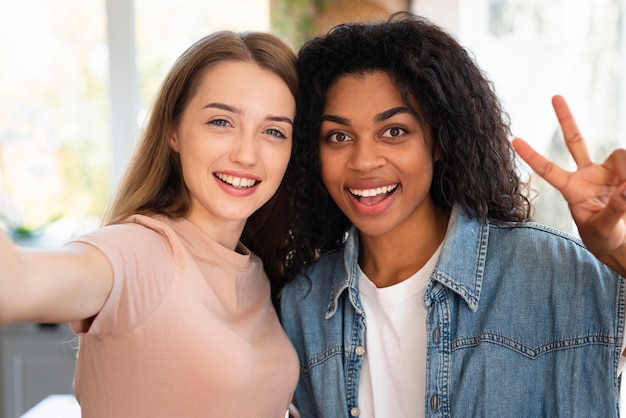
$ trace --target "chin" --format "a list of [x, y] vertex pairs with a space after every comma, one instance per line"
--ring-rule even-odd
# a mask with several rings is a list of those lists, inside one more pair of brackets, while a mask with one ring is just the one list
[[359, 230], [360, 234], [370, 237], [378, 237], [386, 235], [394, 231], [394, 229], [390, 227], [386, 227], [374, 221], [365, 223], [361, 222], [359, 224], [355, 223], [356, 228]]

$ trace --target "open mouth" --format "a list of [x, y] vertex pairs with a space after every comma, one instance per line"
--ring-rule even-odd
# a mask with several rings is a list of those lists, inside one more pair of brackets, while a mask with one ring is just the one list
[[242, 189], [249, 188], [254, 186], [259, 182], [253, 179], [247, 178], [236, 177], [220, 173], [215, 173], [214, 176], [221, 181], [235, 188]]
[[370, 189], [356, 189], [350, 188], [348, 189], [350, 193], [355, 199], [364, 204], [369, 205], [373, 205], [383, 200], [393, 193], [397, 190], [399, 184], [398, 183], [394, 184]]

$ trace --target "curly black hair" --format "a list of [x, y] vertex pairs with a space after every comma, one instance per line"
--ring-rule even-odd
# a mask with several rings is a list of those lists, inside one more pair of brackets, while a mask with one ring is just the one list
[[472, 217], [496, 223], [527, 220], [530, 216], [530, 203], [525, 194], [527, 187], [516, 170], [515, 154], [509, 142], [511, 133], [509, 119], [496, 96], [491, 82], [476, 64], [472, 56], [449, 34], [427, 19], [405, 12], [399, 12], [382, 21], [368, 24], [354, 23], [338, 25], [327, 34], [308, 41], [299, 51], [298, 64], [300, 86], [294, 132], [294, 156], [286, 178], [290, 198], [289, 239], [284, 255], [285, 261], [284, 282], [288, 281], [323, 253], [341, 247], [351, 223], [332, 200], [320, 179], [319, 131], [326, 93], [330, 85], [341, 76], [366, 74], [375, 71], [383, 71], [393, 79], [409, 109], [414, 102], [418, 105], [417, 113], [430, 129], [434, 146], [440, 158], [436, 161], [430, 192], [435, 204], [449, 212], [456, 203]]

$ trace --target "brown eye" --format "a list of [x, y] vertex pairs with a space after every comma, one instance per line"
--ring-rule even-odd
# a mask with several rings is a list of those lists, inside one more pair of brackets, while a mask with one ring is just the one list
[[352, 140], [349, 136], [344, 133], [340, 132], [330, 132], [326, 137], [328, 142], [339, 143], [340, 143]]
[[392, 127], [384, 131], [382, 136], [385, 137], [397, 137], [401, 136], [407, 132], [403, 129], [399, 127]]

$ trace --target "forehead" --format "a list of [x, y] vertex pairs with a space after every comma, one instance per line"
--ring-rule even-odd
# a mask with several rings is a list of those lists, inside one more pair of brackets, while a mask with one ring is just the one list
[[380, 71], [375, 71], [362, 74], [350, 74], [342, 75], [330, 84], [326, 94], [325, 105], [325, 110], [335, 109], [337, 110], [349, 107], [358, 109], [365, 105], [376, 105], [382, 107], [404, 104], [400, 89], [393, 80], [386, 72]]
[[255, 103], [270, 106], [286, 106], [291, 114], [291, 107], [295, 107], [295, 100], [288, 85], [280, 76], [268, 69], [262, 67], [251, 61], [228, 60], [216, 64], [206, 69], [200, 76], [192, 96], [192, 100], [201, 101], [209, 100], [229, 103], [236, 106]]
[[273, 82], [284, 83], [281, 78], [272, 72], [251, 61], [229, 60], [225, 60], [214, 64], [205, 69], [200, 75], [199, 80], [202, 84], [214, 84], [217, 86], [225, 84], [234, 85], [241, 85], [257, 78], [270, 79], [275, 81]]
[[332, 115], [355, 121], [360, 120], [364, 121], [373, 119], [378, 120], [382, 114], [396, 108], [406, 108], [413, 117], [421, 123], [422, 117], [416, 100], [411, 95], [407, 98], [402, 89], [395, 80], [393, 76], [382, 70], [369, 72], [362, 74], [349, 74], [343, 75], [330, 84], [326, 95], [322, 112], [322, 118], [326, 115]]

